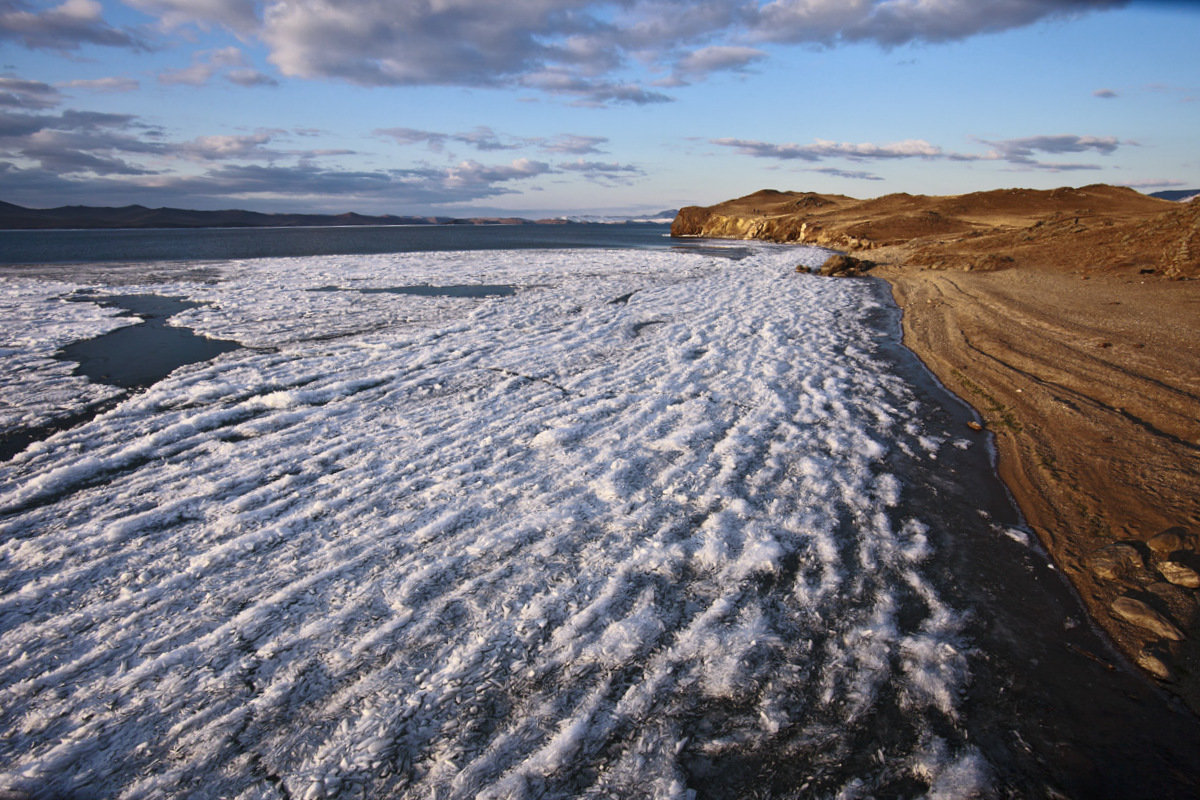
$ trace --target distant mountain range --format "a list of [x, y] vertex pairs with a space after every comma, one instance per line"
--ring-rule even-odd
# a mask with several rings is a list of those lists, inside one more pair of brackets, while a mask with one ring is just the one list
[[1152, 197], [1174, 201], [1181, 201], [1190, 200], [1200, 195], [1200, 189], [1187, 189], [1185, 190], [1168, 190], [1151, 193]]
[[[204, 211], [169, 208], [149, 208], [138, 205], [115, 207], [68, 206], [48, 209], [32, 209], [0, 201], [0, 229], [137, 228], [296, 227], [432, 225], [466, 224], [477, 225], [502, 224], [566, 224], [566, 219], [531, 220], [517, 217], [482, 217], [460, 218], [437, 216], [369, 216], [350, 212], [336, 215], [320, 214], [264, 213], [241, 210]], [[675, 211], [665, 211], [653, 216], [671, 221]], [[603, 221], [617, 221], [614, 217]]]

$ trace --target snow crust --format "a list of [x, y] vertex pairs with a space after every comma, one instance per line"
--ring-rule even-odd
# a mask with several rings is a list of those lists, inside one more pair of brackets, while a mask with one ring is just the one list
[[[795, 274], [798, 254], [815, 263], [826, 254], [763, 246], [743, 261], [674, 251], [512, 251], [273, 259], [226, 263], [218, 283], [164, 282], [120, 289], [206, 301], [171, 322], [252, 347], [184, 368], [85, 424], [35, 444], [0, 467], [0, 785], [37, 796], [176, 797], [692, 797], [707, 764], [795, 755], [813, 760], [815, 784], [831, 796], [860, 797], [900, 775], [924, 783], [934, 797], [966, 796], [988, 784], [988, 767], [956, 726], [970, 667], [963, 614], [941, 602], [925, 569], [928, 527], [896, 512], [905, 486], [885, 465], [891, 447], [932, 457], [953, 437], [924, 427], [915, 397], [874, 351], [881, 332], [861, 321], [880, 296], [871, 284]], [[135, 321], [95, 305], [61, 299], [82, 286], [23, 278], [2, 283], [4, 425], [32, 423], [105, 394], [49, 357], [61, 344]], [[354, 291], [417, 284], [514, 284], [513, 298], [446, 298]], [[910, 733], [862, 755], [884, 706], [898, 708]], [[870, 756], [872, 768], [825, 786], [818, 771]]]

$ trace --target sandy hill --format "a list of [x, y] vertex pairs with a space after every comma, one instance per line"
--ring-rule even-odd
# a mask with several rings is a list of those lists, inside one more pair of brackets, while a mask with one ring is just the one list
[[1121, 187], [1094, 185], [1050, 190], [1006, 189], [951, 196], [929, 196], [900, 193], [864, 200], [838, 195], [766, 190], [708, 207], [691, 206], [681, 209], [672, 226], [672, 235], [810, 243], [846, 251], [879, 250], [871, 259], [932, 268], [998, 269], [1013, 266], [1076, 270], [1130, 270], [1176, 277], [1200, 277], [1200, 205], [1174, 203]]

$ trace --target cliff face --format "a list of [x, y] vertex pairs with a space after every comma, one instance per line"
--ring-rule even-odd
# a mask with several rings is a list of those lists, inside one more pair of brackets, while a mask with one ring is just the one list
[[894, 194], [863, 201], [844, 196], [766, 190], [708, 207], [689, 206], [681, 209], [672, 226], [672, 235], [810, 244], [845, 251], [888, 249], [887, 253], [870, 258], [900, 265], [939, 269], [996, 270], [1014, 266], [1091, 269], [1103, 264], [1163, 274], [1172, 277], [1200, 277], [1200, 225], [1195, 208], [1143, 195], [1126, 187], [1094, 186], [1048, 190], [1008, 189], [946, 197]]

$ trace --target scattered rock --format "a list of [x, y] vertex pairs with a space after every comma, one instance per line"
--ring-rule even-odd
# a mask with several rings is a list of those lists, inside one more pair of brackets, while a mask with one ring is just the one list
[[1200, 589], [1200, 573], [1186, 565], [1175, 561], [1164, 561], [1157, 565], [1158, 570], [1166, 580], [1172, 584], [1186, 588], [1193, 589]]
[[874, 262], [840, 254], [836, 254], [829, 257], [819, 269], [818, 274], [823, 276], [840, 277], [849, 277], [861, 275], [876, 266]]
[[1177, 641], [1183, 640], [1184, 636], [1181, 631], [1161, 614], [1139, 599], [1127, 595], [1118, 598], [1112, 603], [1111, 608], [1116, 615], [1128, 622], [1151, 632], [1162, 638]]
[[1170, 668], [1158, 653], [1154, 652], [1151, 648], [1147, 647], [1142, 649], [1137, 656], [1137, 661], [1138, 665], [1156, 677], [1165, 681], [1173, 680], [1173, 674]]
[[978, 422], [974, 420], [969, 420], [966, 424], [968, 428], [974, 431], [982, 431], [984, 428], [984, 426]]
[[1115, 543], [1098, 549], [1087, 556], [1085, 562], [1096, 576], [1105, 580], [1120, 581], [1127, 579], [1144, 569], [1144, 563], [1141, 555], [1135, 547], [1129, 544]]
[[1174, 527], [1166, 530], [1156, 535], [1147, 541], [1147, 545], [1154, 551], [1164, 557], [1176, 551], [1194, 549], [1195, 539], [1183, 527]]

